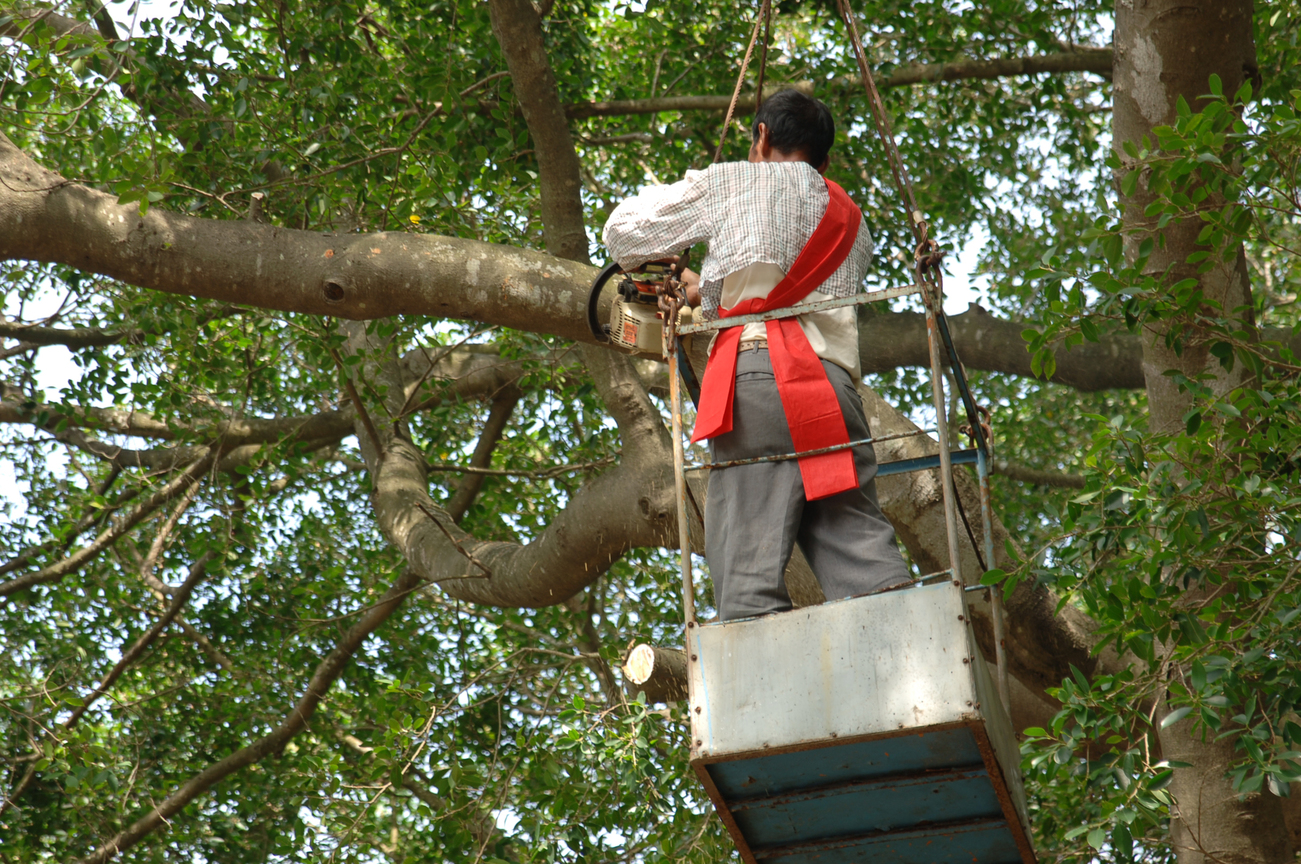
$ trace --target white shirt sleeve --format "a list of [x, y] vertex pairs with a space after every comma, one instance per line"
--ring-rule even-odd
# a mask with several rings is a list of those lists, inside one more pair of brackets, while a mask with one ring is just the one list
[[620, 203], [606, 222], [603, 241], [612, 258], [622, 267], [629, 269], [651, 260], [679, 254], [686, 248], [709, 239], [711, 231], [706, 171], [687, 171], [685, 178], [677, 183], [647, 187], [639, 194]]

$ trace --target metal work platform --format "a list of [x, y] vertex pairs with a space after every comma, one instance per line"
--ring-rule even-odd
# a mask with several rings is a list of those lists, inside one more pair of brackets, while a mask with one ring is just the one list
[[970, 633], [962, 589], [947, 579], [943, 583], [849, 599], [772, 616], [692, 628], [689, 644], [692, 736], [691, 761], [745, 861], [790, 864], [872, 862], [1016, 864], [1035, 860], [1024, 831], [1026, 814], [1016, 738]]
[[[943, 492], [950, 568], [902, 588], [753, 619], [704, 624], [696, 619], [691, 553], [681, 407], [683, 381], [695, 397], [695, 382], [678, 336], [735, 326], [735, 319], [665, 326], [665, 356], [669, 363], [692, 734], [691, 762], [746, 864], [1018, 864], [1035, 864], [1019, 767], [1019, 750], [1009, 717], [1000, 590], [965, 583], [959, 567], [955, 464], [975, 464], [980, 487], [984, 561], [992, 567], [994, 556], [989, 488], [989, 430], [973, 400], [942, 311], [942, 288], [919, 269], [917, 284], [745, 317], [762, 320], [916, 294], [925, 304], [936, 425], [937, 455], [879, 465], [878, 476], [939, 468]], [[975, 645], [966, 597], [970, 591], [988, 591], [993, 613], [997, 685]], [[940, 355], [945, 354], [964, 407], [974, 448], [950, 451]], [[854, 441], [833, 448], [739, 462], [791, 459], [863, 444]], [[707, 463], [698, 467], [720, 471], [741, 465]]]

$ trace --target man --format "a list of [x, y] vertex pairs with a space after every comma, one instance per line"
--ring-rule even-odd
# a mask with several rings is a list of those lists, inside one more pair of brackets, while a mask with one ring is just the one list
[[[622, 203], [608, 219], [603, 240], [612, 256], [625, 270], [704, 241], [710, 245], [700, 275], [686, 272], [687, 300], [709, 320], [858, 293], [871, 259], [872, 243], [859, 211], [838, 186], [824, 179], [835, 130], [829, 109], [819, 101], [791, 89], [767, 98], [755, 118], [749, 162], [716, 164], [672, 185], [651, 187]], [[705, 517], [706, 555], [722, 620], [769, 614], [792, 608], [782, 575], [797, 541], [829, 600], [859, 595], [910, 581], [890, 524], [879, 509], [875, 487], [876, 460], [871, 444], [806, 458], [712, 469]], [[854, 383], [861, 378], [855, 305], [721, 330], [711, 347], [693, 441], [709, 437], [713, 463], [806, 451], [871, 437]]]

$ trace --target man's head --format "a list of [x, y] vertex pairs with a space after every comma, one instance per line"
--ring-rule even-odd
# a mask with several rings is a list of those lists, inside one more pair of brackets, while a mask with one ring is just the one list
[[788, 89], [779, 92], [764, 100], [755, 118], [753, 128], [753, 141], [749, 157], [751, 162], [805, 161], [821, 172], [825, 172], [828, 162], [828, 154], [834, 140], [835, 128], [831, 113], [825, 104], [796, 90]]

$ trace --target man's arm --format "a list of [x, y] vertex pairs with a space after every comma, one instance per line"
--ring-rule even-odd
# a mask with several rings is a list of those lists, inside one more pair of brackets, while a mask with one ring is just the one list
[[639, 194], [622, 202], [609, 217], [604, 230], [603, 241], [612, 258], [627, 270], [649, 261], [675, 256], [684, 249], [709, 238], [710, 230], [706, 172], [691, 171], [684, 180], [673, 184], [648, 187]]

